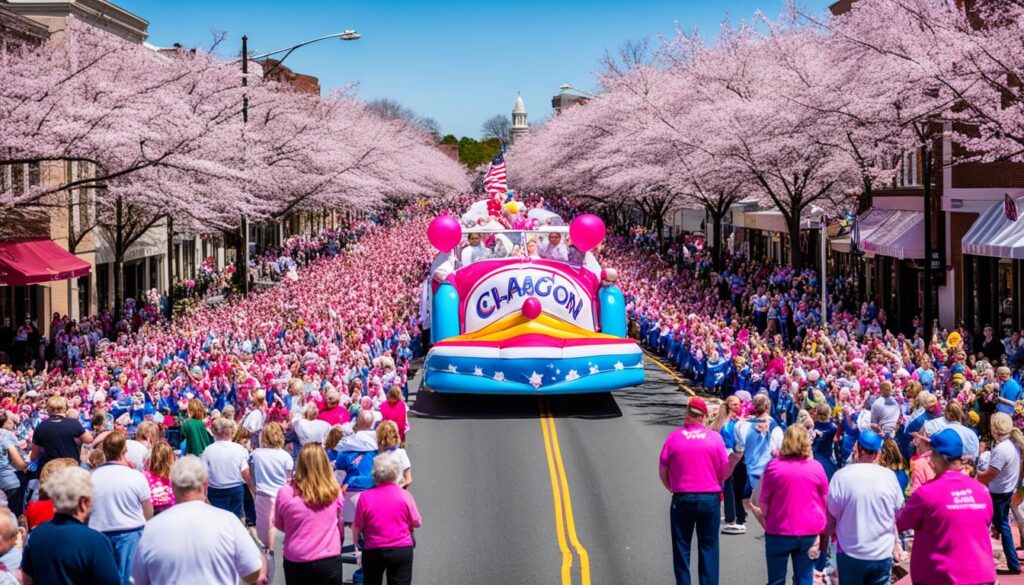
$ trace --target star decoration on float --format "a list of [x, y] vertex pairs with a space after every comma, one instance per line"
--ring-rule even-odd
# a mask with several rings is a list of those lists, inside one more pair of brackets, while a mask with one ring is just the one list
[[474, 368], [473, 375], [476, 376], [483, 376], [483, 371], [481, 367], [478, 366]]
[[600, 371], [599, 367], [595, 365], [591, 365], [589, 369], [589, 373], [592, 375], [594, 374], [598, 374]]
[[580, 377], [576, 370], [572, 369], [571, 369], [567, 375], [565, 376], [565, 380], [570, 382], [579, 379]]
[[620, 371], [624, 369], [624, 365], [621, 361], [617, 361], [614, 365], [614, 369], [617, 371]]
[[493, 377], [494, 380], [500, 382], [505, 381], [505, 376], [503, 372], [501, 371], [496, 371]]
[[529, 378], [529, 382], [534, 388], [538, 388], [542, 385], [543, 381], [543, 376], [536, 372], [534, 370]]
[[457, 373], [457, 368], [458, 367], [453, 364], [449, 364], [447, 371], [451, 373]]

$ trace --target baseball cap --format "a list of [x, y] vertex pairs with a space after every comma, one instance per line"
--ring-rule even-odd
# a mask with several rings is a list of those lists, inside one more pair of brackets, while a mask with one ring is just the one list
[[932, 449], [948, 460], [954, 460], [963, 457], [963, 443], [961, 437], [954, 429], [946, 428], [931, 436], [929, 440], [932, 446]]
[[693, 396], [688, 400], [687, 404], [687, 408], [700, 412], [707, 416], [708, 410], [706, 403], [701, 398], [697, 396]]
[[875, 431], [869, 429], [861, 431], [857, 440], [857, 443], [861, 449], [872, 452], [877, 452], [881, 450], [883, 443], [882, 437]]

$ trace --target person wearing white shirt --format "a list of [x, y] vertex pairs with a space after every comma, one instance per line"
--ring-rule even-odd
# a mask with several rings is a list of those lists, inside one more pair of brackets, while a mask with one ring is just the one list
[[264, 575], [264, 560], [258, 548], [241, 523], [230, 513], [206, 504], [209, 480], [206, 465], [193, 454], [177, 461], [172, 468], [170, 478], [177, 503], [154, 519], [145, 527], [133, 561], [132, 575], [135, 585], [174, 585], [188, 583], [211, 585], [235, 585], [241, 581], [248, 585], [258, 582]]
[[904, 506], [904, 496], [894, 473], [878, 464], [883, 442], [882, 437], [874, 430], [861, 431], [854, 448], [853, 463], [838, 470], [830, 482], [826, 504], [828, 521], [826, 531], [836, 535], [839, 547], [837, 562], [840, 582], [868, 585], [889, 585], [893, 561], [901, 562], [903, 553], [896, 535], [895, 520], [897, 511]]
[[539, 252], [540, 257], [546, 259], [564, 262], [568, 262], [568, 250], [564, 243], [560, 242], [562, 237], [560, 233], [553, 232], [548, 235], [548, 240], [547, 244], [540, 247]]
[[305, 405], [302, 419], [294, 420], [293, 424], [293, 428], [300, 447], [313, 442], [322, 444], [330, 430], [331, 425], [325, 421], [318, 419], [319, 411], [318, 407], [314, 403], [310, 402]]
[[273, 521], [273, 515], [278, 490], [291, 479], [294, 466], [294, 461], [291, 455], [283, 449], [285, 442], [284, 434], [280, 424], [271, 421], [264, 428], [261, 438], [261, 447], [254, 450], [250, 458], [252, 471], [250, 486], [251, 491], [255, 493], [254, 503], [257, 538], [264, 544], [268, 555], [272, 555], [276, 532]]
[[468, 244], [461, 252], [460, 259], [463, 266], [467, 266], [478, 261], [485, 259], [488, 255], [488, 250], [481, 243], [481, 235], [478, 233], [470, 233], [467, 238]]
[[993, 525], [1000, 532], [1003, 549], [1009, 572], [1020, 575], [1021, 567], [1012, 535], [1009, 516], [1013, 496], [1020, 483], [1021, 452], [1024, 447], [1024, 435], [1014, 426], [1012, 418], [1004, 413], [996, 413], [992, 416], [990, 425], [994, 443], [986, 469], [977, 475], [977, 480], [988, 487], [993, 504], [994, 514]]
[[156, 423], [149, 421], [143, 421], [138, 426], [136, 432], [135, 439], [130, 439], [126, 441], [127, 457], [135, 469], [141, 472], [145, 471], [146, 462], [153, 446], [157, 441], [159, 437], [159, 428]]
[[880, 388], [880, 395], [873, 403], [871, 409], [871, 420], [872, 428], [881, 435], [886, 438], [893, 437], [900, 418], [900, 407], [893, 396], [893, 387], [891, 382], [887, 380], [881, 383]]
[[106, 463], [95, 470], [91, 478], [94, 487], [91, 512], [89, 518], [89, 527], [104, 534], [112, 544], [122, 585], [128, 585], [131, 573], [131, 563], [146, 521], [154, 516], [148, 482], [142, 473], [134, 469], [127, 457], [125, 433], [113, 430], [103, 441], [102, 447]]
[[202, 461], [207, 467], [209, 483], [208, 494], [210, 505], [233, 513], [240, 519], [243, 515], [244, 490], [250, 481], [249, 454], [245, 447], [232, 441], [238, 425], [231, 419], [222, 417], [214, 420], [211, 426], [216, 441], [202, 452]]

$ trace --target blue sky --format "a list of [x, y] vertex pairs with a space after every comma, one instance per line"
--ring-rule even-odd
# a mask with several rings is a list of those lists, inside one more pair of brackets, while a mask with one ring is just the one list
[[[673, 34], [676, 21], [685, 29], [698, 28], [712, 36], [723, 19], [747, 19], [759, 8], [773, 17], [781, 10], [781, 0], [552, 0], [488, 1], [340, 0], [324, 1], [300, 0], [113, 0], [116, 4], [148, 20], [151, 44], [166, 46], [179, 42], [186, 46], [207, 46], [214, 30], [229, 34], [221, 53], [238, 53], [242, 34], [248, 34], [251, 52], [269, 51], [349, 28], [358, 30], [364, 37], [355, 43], [330, 40], [298, 49], [285, 63], [294, 70], [319, 77], [325, 92], [355, 81], [364, 100], [388, 96], [439, 122], [444, 133], [478, 137], [481, 123], [494, 114], [509, 115], [518, 92], [522, 94], [532, 123], [550, 115], [550, 99], [565, 81], [583, 89], [592, 89], [601, 56], [628, 41]], [[804, 0], [805, 7], [823, 12], [831, 0]]]

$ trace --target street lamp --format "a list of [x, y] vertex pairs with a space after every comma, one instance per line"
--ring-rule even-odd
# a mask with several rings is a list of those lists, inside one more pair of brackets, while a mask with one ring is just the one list
[[558, 88], [563, 92], [570, 91], [574, 91], [587, 97], [595, 98], [599, 97], [597, 95], [580, 89], [568, 83], [564, 83]]
[[[285, 53], [272, 67], [264, 72], [264, 78], [279, 67], [288, 56], [298, 48], [332, 38], [337, 38], [343, 41], [354, 41], [360, 39], [361, 35], [356, 31], [349, 28], [339, 33], [334, 33], [316, 38], [281, 49], [253, 56], [248, 55], [247, 35], [242, 35], [242, 55], [240, 59], [242, 71], [242, 87], [248, 87], [248, 64], [250, 59], [256, 60], [263, 59], [281, 53]], [[248, 295], [249, 289], [248, 258], [249, 252], [249, 233], [247, 217], [242, 215], [240, 228], [242, 233], [243, 253], [241, 259], [237, 259], [243, 293]], [[248, 122], [248, 96], [243, 93], [243, 124]]]

